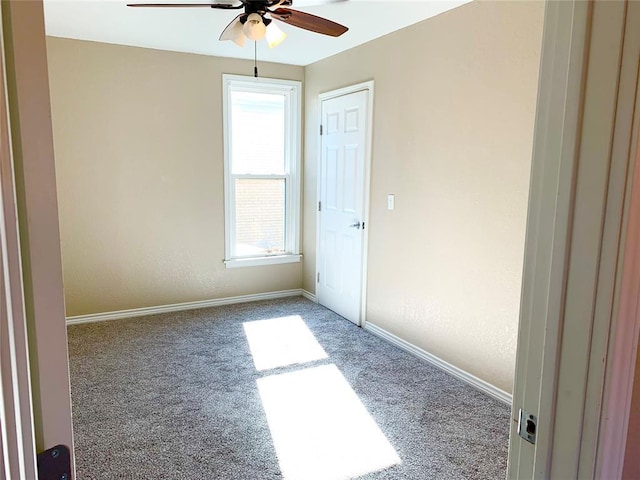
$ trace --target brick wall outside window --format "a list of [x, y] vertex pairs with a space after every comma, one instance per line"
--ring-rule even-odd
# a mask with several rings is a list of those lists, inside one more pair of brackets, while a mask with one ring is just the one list
[[281, 179], [236, 179], [235, 187], [236, 191], [236, 250], [239, 255], [283, 253], [285, 249], [285, 181]]

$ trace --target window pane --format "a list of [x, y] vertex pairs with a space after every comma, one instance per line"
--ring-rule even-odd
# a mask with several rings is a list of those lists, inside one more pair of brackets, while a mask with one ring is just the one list
[[236, 237], [235, 255], [239, 257], [243, 256], [277, 254], [285, 252], [285, 179], [235, 179]]
[[285, 174], [285, 96], [281, 94], [272, 94], [232, 91], [231, 96], [231, 161], [233, 174]]

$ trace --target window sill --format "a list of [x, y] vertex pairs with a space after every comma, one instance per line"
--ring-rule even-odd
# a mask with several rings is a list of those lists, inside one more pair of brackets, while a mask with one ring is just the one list
[[226, 268], [237, 268], [257, 266], [273, 265], [277, 264], [296, 263], [301, 261], [302, 255], [300, 254], [288, 254], [286, 255], [277, 255], [260, 257], [240, 258], [225, 260], [224, 261]]

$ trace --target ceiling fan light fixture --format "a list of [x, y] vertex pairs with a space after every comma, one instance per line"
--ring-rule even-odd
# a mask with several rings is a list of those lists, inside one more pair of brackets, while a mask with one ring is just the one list
[[231, 40], [236, 44], [241, 47], [245, 47], [245, 35], [243, 29], [243, 24], [238, 21], [234, 26], [230, 33]]
[[[167, 8], [180, 7], [193, 8], [197, 7], [230, 10], [242, 9], [245, 11], [235, 17], [225, 28], [218, 39], [224, 41], [232, 41], [243, 48], [247, 38], [256, 42], [266, 37], [269, 47], [272, 48], [280, 44], [287, 35], [272, 23], [274, 19], [301, 29], [333, 37], [338, 37], [347, 32], [348, 27], [319, 16], [285, 7], [293, 5], [293, 0], [210, 0], [206, 1], [200, 0], [204, 3], [128, 3], [127, 7], [146, 7]], [[314, 2], [331, 3], [348, 0], [308, 0]]]
[[256, 13], [249, 14], [243, 27], [243, 31], [245, 36], [249, 39], [255, 41], [261, 40], [265, 38], [266, 32], [266, 27], [264, 23], [261, 15]]
[[269, 48], [273, 48], [282, 43], [287, 36], [287, 34], [282, 31], [276, 24], [275, 22], [271, 22], [266, 28], [266, 33], [265, 37], [267, 41]]

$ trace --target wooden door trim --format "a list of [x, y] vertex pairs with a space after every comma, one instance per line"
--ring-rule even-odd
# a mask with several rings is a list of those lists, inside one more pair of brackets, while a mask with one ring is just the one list
[[[640, 325], [640, 136], [640, 4], [629, 2], [628, 7], [620, 83], [621, 101], [617, 115], [623, 117], [623, 125], [627, 127], [617, 137], [613, 147], [628, 158], [627, 204], [619, 251], [620, 275], [617, 288], [617, 301], [614, 309], [606, 372], [596, 460], [596, 478], [622, 478], [625, 461], [625, 448], [627, 444]], [[635, 117], [631, 126], [624, 118]], [[635, 94], [635, 102], [628, 101]]]
[[28, 334], [36, 449], [40, 451], [64, 443], [73, 453], [73, 441], [67, 337], [66, 331], [55, 169], [43, 5], [41, 0], [27, 1], [2, 1], [2, 13], [6, 85], [8, 94], [9, 118], [16, 186], [16, 200], [19, 225], [21, 266]]
[[0, 57], [0, 262], [0, 347], [0, 447], [0, 478], [36, 478], [36, 452], [31, 392], [29, 356], [20, 249], [14, 164], [14, 157], [11, 146], [11, 134], [8, 95], [6, 87], [6, 69], [4, 16], [8, 14], [4, 1], [0, 7]]
[[[527, 232], [515, 386], [508, 472], [509, 478], [594, 478], [596, 449], [604, 381], [603, 369], [607, 358], [607, 346], [615, 302], [614, 289], [618, 275], [616, 259], [620, 248], [619, 239], [624, 216], [625, 184], [629, 159], [618, 147], [633, 121], [626, 105], [636, 102], [628, 88], [621, 88], [628, 80], [626, 70], [621, 70], [626, 9], [632, 2], [583, 1], [546, 2], [544, 32]], [[517, 435], [517, 413], [520, 407], [538, 415], [537, 442], [532, 446]]]

